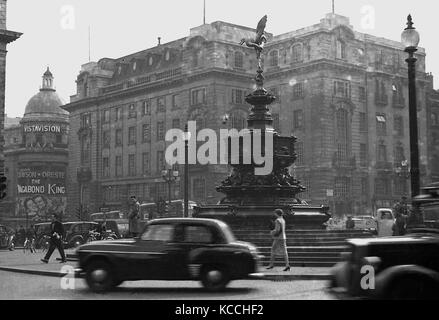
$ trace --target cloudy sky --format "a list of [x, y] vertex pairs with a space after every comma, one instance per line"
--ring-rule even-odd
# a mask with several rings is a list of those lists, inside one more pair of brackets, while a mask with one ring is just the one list
[[[25, 33], [20, 39], [8, 46], [7, 74], [6, 113], [11, 117], [22, 117], [27, 102], [39, 89], [43, 72], [49, 66], [54, 74], [57, 91], [66, 103], [75, 92], [75, 80], [82, 64], [88, 62], [89, 57], [88, 30], [91, 29], [91, 60], [96, 61], [104, 57], [116, 58], [157, 45], [157, 37], [161, 37], [163, 43], [187, 36], [190, 29], [203, 24], [203, 0], [40, 0], [36, 1], [22, 0], [8, 0], [8, 29]], [[435, 1], [427, 0], [335, 0], [336, 13], [350, 17], [351, 23], [357, 31], [399, 41], [408, 13], [412, 13], [416, 27], [421, 34], [421, 46], [427, 48], [427, 71], [439, 76], [439, 56], [439, 45], [436, 32], [437, 28]], [[206, 23], [220, 20], [251, 27], [255, 27], [260, 18], [266, 13], [269, 17], [267, 31], [276, 35], [318, 23], [325, 14], [331, 12], [332, 0], [287, 1], [283, 0], [206, 0]]]

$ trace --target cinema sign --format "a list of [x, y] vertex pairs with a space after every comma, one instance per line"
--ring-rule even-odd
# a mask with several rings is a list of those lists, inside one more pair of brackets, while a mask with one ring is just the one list
[[61, 126], [59, 125], [25, 125], [24, 128], [24, 132], [27, 133], [61, 133]]

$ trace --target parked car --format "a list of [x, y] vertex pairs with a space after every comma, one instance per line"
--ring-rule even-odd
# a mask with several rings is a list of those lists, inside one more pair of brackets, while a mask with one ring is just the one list
[[381, 237], [385, 237], [392, 236], [393, 234], [393, 229], [392, 229], [395, 222], [395, 216], [393, 210], [389, 208], [381, 208], [377, 210], [376, 216], [375, 218], [377, 222], [378, 236]]
[[51, 233], [51, 222], [47, 222], [43, 223], [39, 223], [34, 225], [36, 235], [36, 239], [35, 243], [37, 249], [46, 248], [49, 246], [49, 242], [48, 237], [50, 237]]
[[355, 216], [352, 220], [354, 221], [355, 225], [355, 229], [360, 230], [366, 230], [371, 232], [375, 234], [377, 234], [377, 228], [378, 228], [376, 219], [372, 216]]
[[118, 239], [125, 238], [129, 236], [129, 223], [128, 219], [96, 219], [95, 222], [101, 224], [102, 226], [105, 222], [105, 225], [106, 231], [110, 233], [114, 231], [114, 233]]
[[139, 238], [110, 241], [102, 241], [84, 245], [77, 249], [77, 254], [79, 261], [79, 274], [85, 274], [86, 281], [90, 289], [97, 292], [103, 292], [119, 285], [124, 281], [143, 280], [167, 280], [171, 281], [186, 280], [200, 280], [205, 288], [212, 291], [221, 290], [232, 280], [247, 278], [251, 274], [256, 273], [260, 257], [256, 248], [252, 244], [236, 241], [234, 236], [229, 227], [222, 221], [206, 219], [176, 218], [154, 220], [149, 222]]
[[63, 224], [65, 229], [65, 233], [64, 246], [67, 248], [75, 248], [87, 242], [87, 238], [90, 230], [96, 229], [98, 227], [98, 223], [94, 222], [65, 222]]
[[[344, 296], [361, 298], [393, 300], [418, 299], [439, 299], [439, 231], [431, 229], [413, 229], [410, 234], [400, 237], [393, 237], [366, 239], [356, 239], [348, 241], [349, 251], [343, 255], [344, 261], [336, 265], [332, 270], [331, 290]], [[364, 286], [369, 281], [373, 281], [373, 287]], [[365, 281], [366, 272], [370, 277], [372, 272], [373, 277]]]

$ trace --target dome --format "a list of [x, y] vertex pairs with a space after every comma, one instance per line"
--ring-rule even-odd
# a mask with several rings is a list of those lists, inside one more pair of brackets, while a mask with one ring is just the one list
[[30, 99], [26, 107], [24, 117], [32, 115], [41, 114], [66, 115], [70, 114], [65, 110], [60, 107], [65, 104], [64, 103], [57, 93], [53, 86], [53, 76], [48, 67], [43, 76], [43, 83], [42, 87], [38, 93]]

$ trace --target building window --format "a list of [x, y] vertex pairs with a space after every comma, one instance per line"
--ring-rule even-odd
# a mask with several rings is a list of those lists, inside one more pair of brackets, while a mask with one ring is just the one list
[[402, 196], [407, 194], [407, 180], [403, 177], [395, 177], [394, 180], [394, 189], [393, 187], [394, 195], [397, 196]]
[[122, 121], [122, 107], [117, 107], [115, 110], [115, 120], [116, 122], [121, 121]]
[[334, 96], [342, 98], [350, 98], [351, 85], [349, 81], [343, 81], [338, 80], [334, 81]]
[[92, 114], [89, 113], [81, 115], [81, 128], [87, 128], [91, 126], [91, 115]]
[[359, 122], [360, 132], [367, 132], [367, 120], [366, 113], [360, 112], [359, 115]]
[[242, 129], [246, 128], [247, 122], [246, 118], [241, 114], [235, 113], [233, 114], [232, 115], [230, 121], [231, 124], [231, 128], [241, 131]]
[[110, 174], [109, 159], [108, 157], [103, 157], [102, 162], [102, 177], [105, 178], [109, 178]]
[[[55, 143], [58, 144], [62, 144], [63, 142], [63, 135], [61, 134], [56, 134], [55, 139]], [[16, 138], [15, 137], [13, 142], [14, 144], [18, 143], [18, 139]]]
[[143, 153], [142, 156], [142, 173], [145, 175], [149, 175], [150, 173], [150, 154], [148, 153]]
[[195, 178], [193, 181], [193, 195], [195, 199], [205, 199], [206, 186], [205, 185], [205, 179], [203, 178]]
[[41, 146], [43, 143], [43, 135], [41, 133], [37, 133], [35, 136], [35, 142]]
[[404, 126], [403, 117], [399, 115], [395, 115], [394, 118], [394, 131], [397, 136], [402, 137], [404, 136]]
[[232, 95], [231, 100], [232, 98], [232, 103], [241, 105], [244, 104], [244, 91], [240, 89], [232, 89]]
[[268, 90], [276, 99], [274, 103], [280, 103], [281, 101], [280, 93], [278, 87], [273, 87]]
[[363, 177], [362, 179], [361, 177], [361, 186], [362, 196], [365, 198], [369, 198], [369, 179], [367, 177]]
[[179, 107], [180, 102], [179, 95], [180, 94], [175, 94], [173, 95], [172, 96], [172, 108], [174, 109], [178, 109]]
[[102, 114], [102, 121], [105, 125], [105, 123], [109, 123], [110, 121], [110, 110], [104, 110]]
[[129, 105], [129, 118], [137, 118], [137, 113], [136, 104], [133, 104]]
[[296, 165], [301, 166], [304, 164], [304, 146], [303, 142], [297, 142], [295, 145], [295, 151], [297, 155]]
[[243, 68], [243, 53], [238, 51], [236, 51], [234, 55], [235, 59], [234, 64], [236, 69], [237, 68]]
[[176, 129], [180, 129], [181, 128], [180, 123], [180, 119], [178, 118], [174, 119], [172, 121], [172, 128]]
[[271, 51], [269, 55], [270, 57], [270, 66], [273, 67], [278, 66], [279, 62], [278, 59], [279, 61], [279, 54], [277, 50], [272, 50], [274, 51]]
[[375, 194], [381, 196], [386, 196], [391, 194], [389, 179], [380, 177], [375, 179]]
[[206, 88], [202, 88], [198, 89], [195, 89], [191, 90], [191, 106], [194, 106], [207, 103], [206, 102]]
[[377, 114], [376, 118], [377, 134], [379, 136], [386, 136], [387, 134], [387, 123], [386, 116], [383, 114]]
[[392, 103], [394, 107], [404, 107], [405, 105], [405, 101], [401, 84], [395, 83], [392, 86], [392, 93], [393, 91], [392, 98]]
[[394, 156], [395, 164], [396, 167], [401, 167], [403, 162], [406, 161], [403, 145], [399, 145], [395, 147], [395, 152]]
[[149, 99], [147, 100], [142, 101], [142, 114], [143, 116], [150, 115], [151, 113], [151, 106], [150, 108], [151, 104]]
[[388, 101], [388, 97], [386, 91], [386, 87], [384, 81], [383, 81], [376, 79], [376, 83], [375, 96], [376, 104], [381, 105], [387, 105]]
[[281, 133], [280, 122], [280, 118], [278, 113], [274, 113], [272, 114], [273, 120], [273, 127], [276, 132]]
[[334, 191], [334, 196], [338, 198], [344, 198], [344, 199], [349, 197], [350, 185], [350, 178], [346, 177], [337, 177], [335, 180], [335, 184], [334, 188], [335, 192]]
[[378, 146], [378, 151], [377, 155], [378, 157], [377, 161], [380, 163], [386, 163], [387, 161], [387, 148], [385, 144], [384, 143], [380, 143]]
[[304, 83], [300, 82], [302, 83], [298, 83], [293, 86], [293, 98], [295, 99], [299, 99], [304, 98], [305, 94], [304, 93]]
[[131, 145], [137, 144], [136, 143], [136, 127], [129, 127], [128, 130], [128, 144]]
[[91, 142], [89, 137], [87, 136], [83, 136], [81, 139], [81, 165], [86, 166], [90, 164], [91, 156]]
[[294, 63], [298, 62], [302, 62], [303, 60], [303, 48], [302, 44], [296, 44], [292, 46], [292, 62]]
[[295, 110], [293, 114], [294, 119], [293, 120], [293, 126], [294, 130], [299, 130], [303, 128], [303, 111], [301, 110]]
[[122, 156], [118, 155], [120, 156], [116, 156], [115, 161], [115, 165], [116, 171], [115, 173], [116, 177], [119, 177], [123, 175], [123, 169]]
[[157, 141], [163, 141], [165, 138], [165, 127], [164, 122], [161, 121], [157, 123]]
[[359, 89], [359, 100], [362, 101], [366, 101], [366, 91], [365, 87], [360, 86], [358, 89]]
[[336, 120], [337, 134], [336, 138], [337, 150], [337, 160], [344, 161], [348, 159], [348, 143], [349, 138], [348, 127], [349, 122], [348, 119], [348, 113], [346, 109], [341, 108], [336, 111]]
[[103, 148], [110, 148], [110, 141], [111, 143], [110, 135], [110, 131], [103, 131]]
[[346, 45], [343, 41], [339, 40], [337, 40], [336, 47], [336, 55], [337, 59], [345, 59], [347, 58]]
[[161, 172], [165, 167], [165, 161], [164, 152], [162, 151], [158, 151], [157, 154], [157, 172]]
[[431, 115], [431, 125], [434, 126], [439, 126], [439, 114], [435, 112], [432, 112]]
[[149, 124], [143, 124], [142, 129], [142, 142], [144, 143], [149, 142], [151, 141], [150, 126]]
[[115, 146], [118, 147], [123, 145], [123, 137], [122, 133], [123, 133], [122, 129], [117, 129], [115, 132]]
[[367, 145], [365, 144], [360, 144], [360, 166], [363, 167], [367, 167], [367, 156], [368, 154], [367, 149]]
[[161, 113], [165, 113], [166, 111], [166, 99], [164, 96], [162, 97], [157, 98], [157, 112]]
[[136, 167], [135, 158], [135, 154], [131, 154], [129, 155], [128, 156], [128, 175], [131, 176], [135, 176], [136, 174]]

